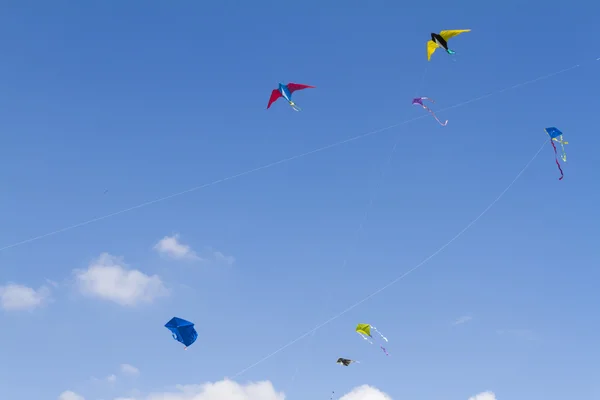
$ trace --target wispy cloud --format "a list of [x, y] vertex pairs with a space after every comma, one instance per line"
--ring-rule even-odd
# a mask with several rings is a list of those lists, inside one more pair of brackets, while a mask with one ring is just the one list
[[50, 285], [55, 288], [58, 288], [60, 284], [55, 281], [48, 279], [46, 279], [46, 282]]
[[109, 375], [104, 378], [91, 377], [90, 380], [92, 382], [96, 384], [104, 383], [113, 384], [117, 381], [117, 376], [114, 374], [110, 374], [112, 375]]
[[143, 303], [150, 303], [159, 297], [167, 296], [169, 292], [158, 275], [149, 276], [138, 270], [130, 270], [120, 257], [116, 257], [106, 253], [102, 253], [99, 258], [93, 261], [86, 270], [73, 270], [81, 294], [113, 302], [123, 306], [133, 306]]
[[469, 400], [496, 400], [496, 397], [494, 393], [490, 391], [485, 391], [487, 392], [482, 392], [476, 395], [469, 398]]
[[500, 335], [504, 335], [511, 336], [522, 339], [527, 340], [535, 340], [538, 338], [536, 334], [531, 330], [527, 329], [505, 329], [503, 330], [499, 330], [496, 332]]
[[236, 260], [233, 256], [224, 254], [223, 252], [212, 249], [214, 248], [206, 247], [198, 252], [192, 249], [190, 245], [182, 243], [180, 239], [180, 235], [177, 233], [171, 236], [166, 236], [159, 240], [153, 247], [154, 250], [163, 257], [175, 260], [186, 261], [196, 261], [208, 264], [212, 264], [230, 266], [234, 264]]
[[464, 315], [466, 316], [462, 316], [454, 321], [453, 324], [454, 325], [460, 325], [469, 322], [473, 319], [473, 317], [468, 315]]
[[391, 397], [387, 394], [376, 388], [367, 384], [360, 386], [353, 389], [348, 393], [342, 396], [339, 400], [391, 400]]
[[284, 400], [285, 396], [283, 392], [277, 392], [270, 381], [251, 382], [247, 384], [240, 384], [230, 380], [226, 379], [221, 381], [204, 383], [205, 384], [175, 385], [176, 390], [168, 392], [157, 392], [149, 394], [145, 399], [148, 400], [162, 400], [166, 399], [173, 400], [199, 400], [220, 399], [235, 398], [247, 400]]
[[72, 391], [68, 390], [69, 391], [65, 391], [59, 395], [58, 400], [84, 400], [86, 399], [82, 396]]
[[3, 286], [0, 286], [0, 306], [7, 311], [31, 311], [47, 303], [50, 299], [50, 290], [45, 285], [36, 290], [30, 287], [13, 283], [9, 283]]
[[121, 363], [120, 368], [121, 373], [126, 375], [133, 376], [138, 376], [140, 373], [139, 369], [129, 364], [122, 364]]
[[[123, 375], [134, 376], [138, 376], [140, 373], [139, 369], [129, 364], [121, 364], [119, 367], [119, 372]], [[102, 379], [95, 377], [90, 378], [91, 382], [98, 384], [106, 383], [110, 384], [114, 384], [117, 380], [117, 375], [113, 373]]]
[[173, 259], [178, 260], [201, 260], [201, 259], [192, 248], [188, 245], [181, 243], [179, 239], [179, 234], [175, 234], [172, 236], [165, 236], [154, 245], [153, 249], [163, 256]]
[[212, 257], [214, 261], [218, 264], [223, 264], [229, 266], [233, 265], [235, 262], [235, 258], [232, 256], [226, 255], [219, 251], [213, 251], [212, 253]]

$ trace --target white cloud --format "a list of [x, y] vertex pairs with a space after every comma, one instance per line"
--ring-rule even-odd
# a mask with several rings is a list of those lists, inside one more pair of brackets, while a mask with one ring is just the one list
[[227, 255], [219, 251], [214, 250], [210, 248], [206, 248], [198, 253], [192, 250], [190, 246], [182, 243], [179, 234], [175, 234], [172, 236], [166, 236], [160, 240], [154, 245], [153, 249], [158, 252], [162, 256], [177, 260], [190, 260], [231, 266], [235, 263], [235, 259], [233, 256]]
[[368, 385], [363, 385], [355, 388], [350, 392], [341, 397], [340, 400], [391, 400], [390, 396], [376, 388]]
[[106, 253], [102, 253], [97, 260], [92, 261], [87, 270], [74, 270], [79, 289], [82, 294], [114, 302], [123, 306], [134, 306], [140, 303], [149, 303], [159, 297], [168, 295], [168, 291], [158, 275], [149, 276], [138, 270], [129, 270], [120, 257], [116, 257]]
[[59, 395], [58, 400], [84, 400], [86, 399], [82, 396], [78, 395], [78, 394], [71, 391], [65, 391]]
[[486, 391], [478, 394], [469, 398], [469, 400], [496, 400], [495, 394], [494, 393], [490, 391]]
[[223, 264], [225, 264], [229, 266], [233, 265], [236, 259], [232, 256], [228, 256], [219, 251], [214, 251], [213, 253], [213, 257], [216, 263]]
[[[156, 393], [152, 393], [144, 397], [119, 398], [113, 400], [220, 400], [224, 399], [231, 400], [285, 400], [285, 394], [282, 392], [277, 392], [270, 381], [251, 382], [246, 384], [240, 384], [231, 380], [225, 379], [225, 380], [197, 385], [176, 385], [174, 391]], [[390, 396], [376, 388], [368, 385], [363, 385], [355, 388], [350, 392], [341, 397], [340, 400], [391, 400]], [[494, 400], [496, 399], [478, 398], [477, 400]]]
[[121, 364], [120, 369], [123, 374], [127, 375], [136, 376], [140, 374], [140, 373], [139, 369], [129, 364]]
[[117, 378], [116, 375], [112, 374], [110, 375], [105, 379], [110, 383], [112, 383], [116, 382]]
[[146, 397], [145, 400], [221, 400], [225, 399], [230, 400], [285, 400], [285, 395], [281, 392], [276, 392], [271, 382], [267, 381], [253, 382], [243, 385], [227, 379], [213, 383], [207, 383], [199, 385], [176, 385], [176, 392], [153, 393]]
[[172, 236], [166, 236], [157, 242], [153, 248], [160, 254], [177, 260], [201, 260], [201, 258], [193, 251], [189, 245], [182, 244], [179, 240], [179, 234], [175, 234]]
[[462, 316], [453, 322], [453, 325], [458, 325], [466, 323], [472, 320], [473, 319], [471, 316], [465, 315], [466, 316]]
[[12, 283], [7, 283], [9, 284], [0, 287], [0, 304], [3, 309], [9, 311], [15, 311], [32, 310], [41, 306], [49, 300], [50, 296], [50, 292], [48, 288], [44, 286], [37, 290], [26, 286]]
[[[127, 397], [119, 397], [112, 400], [234, 400], [285, 400], [285, 393], [276, 391], [271, 381], [250, 382], [245, 384], [241, 384], [228, 379], [196, 385], [175, 385], [173, 391], [163, 392], [157, 392], [144, 396], [134, 392]], [[339, 398], [339, 400], [392, 400], [391, 396], [375, 387], [366, 384], [354, 388], [348, 393]], [[467, 400], [496, 400], [495, 393], [487, 391], [471, 397]], [[83, 397], [60, 397], [59, 400], [84, 400]], [[70, 394], [79, 396], [71, 392], [65, 392], [62, 396]]]

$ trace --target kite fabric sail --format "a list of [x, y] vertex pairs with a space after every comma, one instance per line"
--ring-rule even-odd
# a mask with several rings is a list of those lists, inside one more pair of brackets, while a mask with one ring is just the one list
[[343, 358], [338, 358], [338, 359], [336, 362], [336, 363], [344, 366], [348, 366], [352, 363], [360, 363], [359, 361]]
[[171, 331], [173, 338], [184, 345], [186, 349], [196, 341], [198, 334], [194, 327], [194, 323], [177, 317], [173, 317], [170, 321], [165, 324], [165, 327]]
[[423, 100], [427, 100], [433, 103], [435, 103], [435, 101], [434, 100], [427, 97], [417, 97], [412, 100], [412, 104], [415, 105], [419, 105], [424, 109], [431, 113], [432, 115], [441, 126], [446, 126], [448, 122], [448, 120], [442, 123], [431, 109], [423, 103]]
[[295, 91], [310, 88], [316, 88], [313, 86], [303, 84], [291, 83], [291, 82], [286, 85], [279, 83], [278, 88], [273, 90], [268, 103], [267, 108], [268, 110], [273, 103], [277, 100], [282, 97], [286, 100], [295, 111], [302, 111], [292, 100], [292, 95]]
[[[373, 336], [371, 334], [371, 330], [375, 331], [386, 343], [389, 340], [382, 334], [373, 326], [369, 324], [359, 323], [356, 327], [356, 332], [365, 340], [371, 344], [374, 343], [369, 339], [373, 339]], [[389, 355], [387, 351], [386, 348], [381, 345], [379, 346], [388, 357]]]
[[447, 41], [451, 38], [463, 33], [472, 31], [470, 29], [465, 29], [461, 30], [442, 30], [439, 34], [431, 32], [431, 39], [427, 43], [427, 58], [429, 62], [432, 55], [437, 48], [443, 48], [448, 54], [452, 55], [456, 53], [454, 50], [449, 49]]
[[552, 145], [555, 153], [555, 161], [558, 168], [561, 174], [560, 180], [562, 180], [564, 176], [562, 169], [558, 160], [558, 154], [557, 149], [554, 143], [555, 141], [561, 145], [561, 149], [562, 151], [560, 157], [564, 163], [567, 161], [567, 158], [565, 150], [564, 145], [568, 144], [568, 142], [563, 140], [563, 134], [560, 130], [555, 127], [549, 127], [544, 129], [549, 136]]

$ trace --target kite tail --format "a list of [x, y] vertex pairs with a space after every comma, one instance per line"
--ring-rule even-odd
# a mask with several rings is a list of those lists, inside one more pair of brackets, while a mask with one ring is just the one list
[[386, 355], [386, 356], [390, 356], [389, 355], [386, 349], [382, 346], [380, 346], [380, 347]]
[[562, 180], [564, 176], [562, 169], [559, 162], [558, 161], [557, 154], [557, 150], [555, 145], [552, 139], [551, 142], [551, 143], [553, 147], [555, 154], [555, 161], [558, 168], [561, 174], [561, 178], [560, 176], [559, 180]]
[[379, 334], [381, 338], [387, 342], [388, 342], [388, 339], [379, 332], [375, 327], [371, 326], [372, 329]]
[[359, 335], [360, 336], [365, 340], [369, 342], [371, 344], [373, 344], [373, 342], [367, 338], [367, 337], [362, 334], [357, 332]]
[[449, 49], [447, 50], [448, 54], [453, 55], [457, 53], [453, 50]]
[[442, 123], [438, 118], [434, 112], [430, 109], [428, 107], [424, 106], [427, 110], [427, 111], [431, 113], [432, 115], [441, 126], [446, 126], [448, 122], [448, 120]]
[[568, 144], [568, 142], [567, 142], [562, 139], [562, 135], [561, 135], [558, 140], [555, 138], [551, 139], [558, 142], [559, 144], [560, 142], [562, 152], [561, 157], [561, 159], [564, 161], [562, 162], [567, 162], [567, 158], [566, 153], [564, 146], [566, 144]]
[[292, 108], [296, 111], [301, 111], [301, 110], [294, 102], [290, 101], [289, 103]]

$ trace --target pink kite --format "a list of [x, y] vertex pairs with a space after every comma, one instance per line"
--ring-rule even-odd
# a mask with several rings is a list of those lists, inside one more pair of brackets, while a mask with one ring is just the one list
[[448, 122], [448, 120], [447, 120], [443, 123], [439, 120], [433, 111], [423, 103], [423, 100], [428, 100], [432, 102], [433, 103], [435, 103], [435, 101], [427, 97], [417, 97], [419, 98], [414, 98], [412, 102], [413, 105], [419, 105], [424, 109], [431, 113], [438, 123], [442, 126], [446, 126]]

